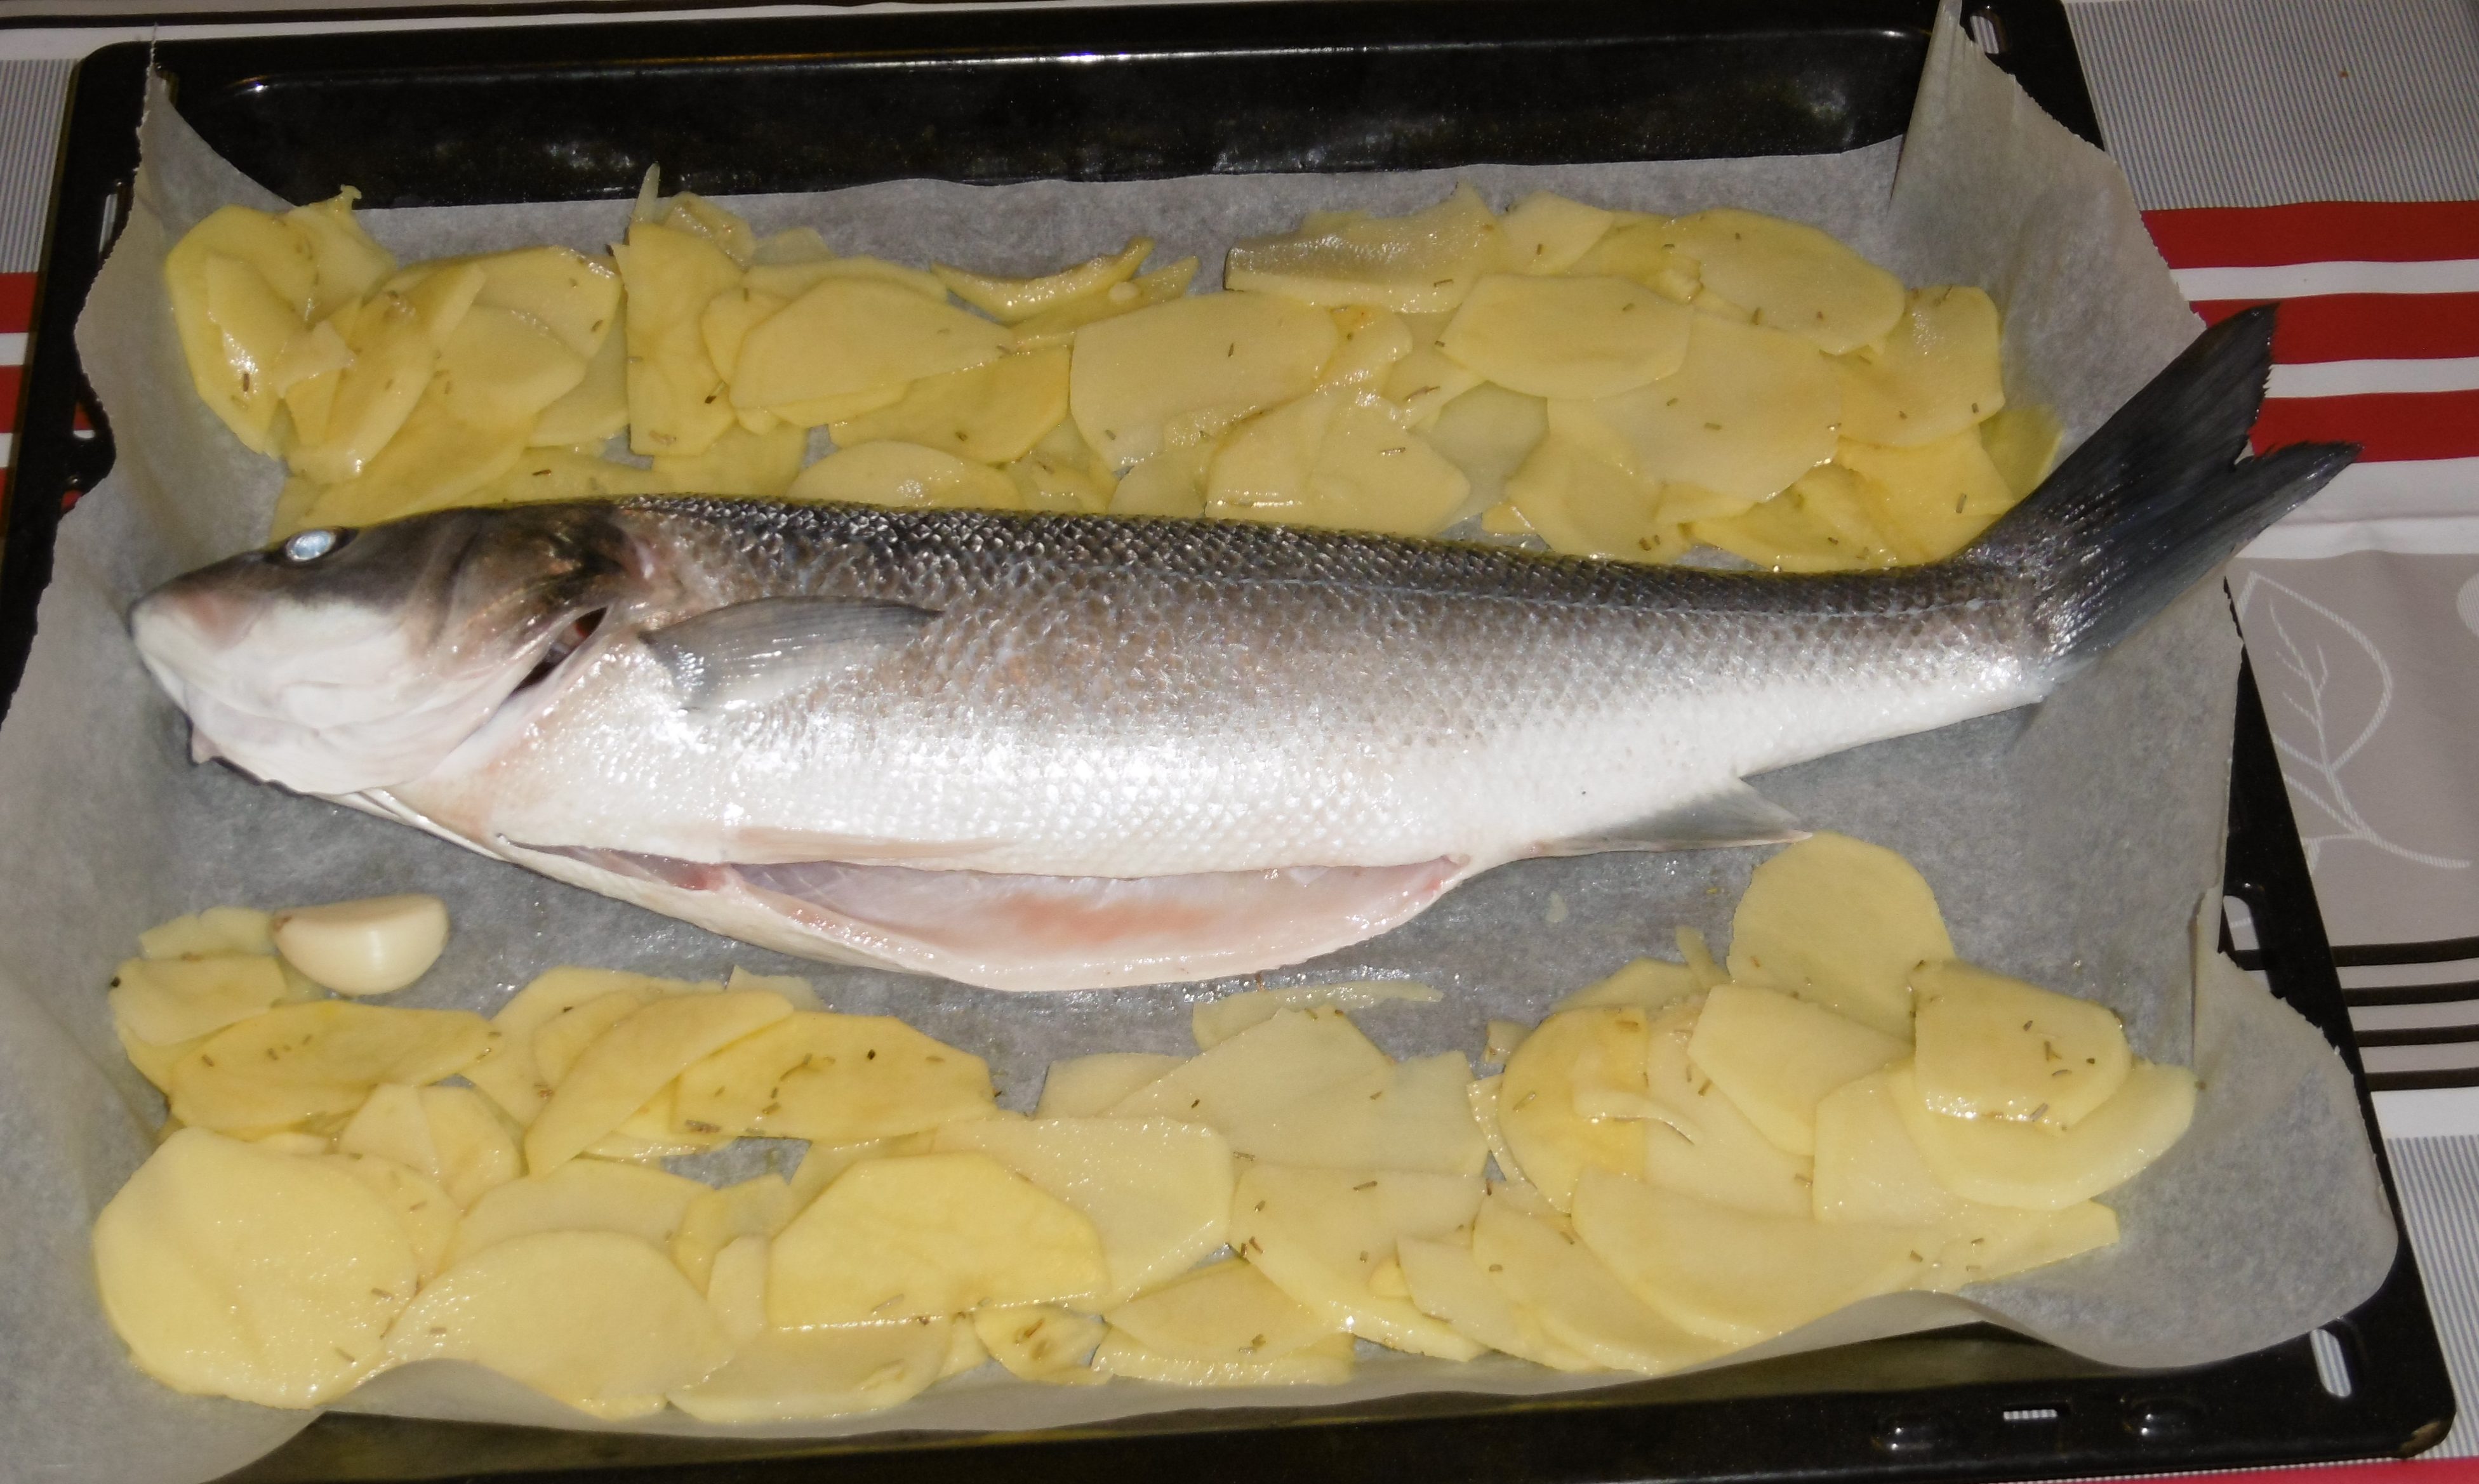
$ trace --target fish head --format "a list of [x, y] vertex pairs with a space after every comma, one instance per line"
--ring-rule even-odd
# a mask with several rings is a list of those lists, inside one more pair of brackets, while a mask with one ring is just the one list
[[337, 795], [391, 786], [421, 776], [480, 728], [513, 696], [547, 680], [593, 632], [604, 613], [646, 586], [650, 566], [610, 506], [542, 505], [443, 511], [364, 528], [319, 528], [187, 574], [145, 596], [131, 612], [133, 636], [148, 671], [192, 719], [193, 752], [201, 760], [219, 756], [251, 775], [307, 793]]

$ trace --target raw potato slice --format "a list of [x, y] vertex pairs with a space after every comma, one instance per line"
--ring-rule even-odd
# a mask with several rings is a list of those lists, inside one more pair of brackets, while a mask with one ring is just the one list
[[1206, 486], [1207, 513], [1221, 517], [1411, 536], [1433, 535], [1458, 517], [1470, 495], [1468, 477], [1411, 428], [1405, 410], [1376, 395], [1335, 389], [1317, 393], [1241, 425], [1229, 433], [1210, 469]]
[[2137, 1174], [2183, 1137], [2193, 1116], [2196, 1085], [2192, 1071], [2183, 1067], [2137, 1061], [2116, 1093], [2068, 1130], [1991, 1119], [1959, 1119], [1930, 1112], [1911, 1078], [1896, 1074], [1896, 1103], [1920, 1153], [1945, 1187], [1973, 1201], [2037, 1211], [2057, 1211], [2099, 1195]]
[[1050, 1306], [1031, 1306], [1022, 1308], [979, 1310], [972, 1317], [972, 1328], [985, 1349], [1010, 1373], [1023, 1380], [1059, 1384], [1096, 1384], [1108, 1378], [1088, 1365], [1088, 1359], [1109, 1329], [1103, 1319]]
[[[345, 1171], [382, 1198], [396, 1215], [412, 1251], [419, 1279], [426, 1283], [446, 1266], [453, 1246], [461, 1213], [447, 1193], [424, 1174], [384, 1158], [357, 1153], [319, 1153], [310, 1155]], [[271, 1142], [261, 1142], [260, 1147], [272, 1148]]]
[[669, 1250], [676, 1263], [695, 1286], [705, 1292], [718, 1252], [743, 1238], [771, 1238], [791, 1220], [799, 1209], [789, 1185], [779, 1175], [767, 1174], [715, 1190], [703, 1190], [689, 1198], [669, 1240]]
[[1261, 291], [1325, 307], [1356, 304], [1409, 313], [1451, 311], [1462, 303], [1476, 280], [1497, 262], [1499, 247], [1498, 224], [1470, 185], [1459, 185], [1446, 201], [1402, 217], [1358, 217], [1292, 235], [1243, 240], [1230, 250], [1224, 273], [1225, 290]]
[[790, 1007], [780, 996], [758, 991], [724, 992], [666, 997], [643, 1008], [612, 1027], [581, 1055], [525, 1135], [527, 1168], [537, 1175], [551, 1170], [619, 1125], [684, 1069], [704, 1057], [792, 1013]]
[[149, 1158], [96, 1216], [93, 1233], [95, 1272], [105, 1312], [141, 1369], [175, 1390], [289, 1407], [310, 1407], [348, 1390], [382, 1362], [382, 1336], [414, 1292], [419, 1273], [412, 1246], [388, 1201], [354, 1177], [323, 1161], [278, 1154], [195, 1128], [177, 1132]]
[[738, 425], [726, 429], [704, 452], [692, 456], [656, 456], [652, 473], [667, 489], [685, 493], [772, 499], [784, 495], [800, 472], [806, 454], [807, 437], [805, 429], [790, 424], [779, 424], [760, 434]]
[[1035, 1115], [1037, 1119], [1097, 1117], [1181, 1063], [1182, 1058], [1157, 1053], [1100, 1053], [1050, 1062], [1047, 1069]]
[[1405, 318], [1386, 311], [1352, 306], [1332, 312], [1345, 339], [1320, 372], [1318, 386], [1349, 388], [1375, 393], [1381, 392], [1394, 366], [1413, 350], [1417, 338]]
[[1398, 1258], [1415, 1305], [1475, 1343], [1561, 1371], [1587, 1371], [1602, 1369], [1591, 1359], [1552, 1339], [1535, 1316], [1493, 1283], [1466, 1245], [1407, 1237], [1398, 1241]]
[[947, 1316], [988, 1304], [1000, 1306], [1073, 1299], [1105, 1293], [1112, 1282], [1099, 1235], [1086, 1217], [984, 1154], [958, 1152], [860, 1162], [844, 1172], [775, 1239], [768, 1292], [769, 1319], [783, 1327]]
[[754, 231], [746, 220], [734, 213], [694, 192], [682, 192], [671, 197], [660, 214], [637, 213], [638, 220], [651, 218], [677, 231], [708, 241], [736, 264], [745, 268], [754, 261], [755, 243]]
[[956, 1376], [980, 1368], [991, 1359], [990, 1352], [981, 1340], [973, 1324], [962, 1317], [950, 1323], [948, 1351], [940, 1369], [940, 1379]]
[[171, 1089], [172, 1071], [180, 1061], [203, 1044], [204, 1037], [160, 1045], [144, 1041], [132, 1035], [125, 1024], [115, 1021], [115, 1028], [117, 1038], [133, 1066], [156, 1088], [168, 1096]]
[[1884, 341], [1904, 312], [1904, 290], [1900, 279], [1865, 260], [1829, 234], [1807, 225], [1751, 212], [1725, 208], [1680, 217], [1669, 224], [1669, 239], [1699, 263], [1703, 287], [1753, 314], [1756, 322], [1802, 336], [1828, 353], [1839, 353]]
[[2000, 314], [1990, 297], [1979, 288], [1951, 286], [1919, 290], [1910, 294], [1905, 313], [1879, 351], [1858, 351], [1837, 363], [1843, 379], [1844, 437], [1896, 447], [1912, 447], [1968, 431], [2006, 405], [2000, 360]]
[[336, 1147], [342, 1153], [369, 1155], [393, 1162], [436, 1182], [440, 1174], [440, 1157], [418, 1087], [391, 1082], [374, 1087], [366, 1102], [337, 1137]]
[[2113, 1210], [2088, 1200], [2055, 1212], [2031, 1212], [1974, 1205], [1970, 1215], [1942, 1229], [1941, 1245], [1929, 1270], [1917, 1281], [1920, 1288], [1951, 1293], [1973, 1284], [1995, 1281], [2116, 1243], [2120, 1228]]
[[898, 508], [1021, 508], [1015, 483], [1000, 472], [943, 451], [913, 444], [887, 441], [869, 443], [834, 453], [804, 470], [785, 493], [793, 500], [866, 503]]
[[979, 274], [935, 263], [931, 270], [949, 292], [1002, 322], [1012, 325], [1073, 301], [1101, 294], [1133, 277], [1156, 245], [1151, 239], [1137, 236], [1115, 254], [1098, 256], [1058, 272], [1033, 278], [1006, 278]]
[[628, 429], [626, 314], [615, 310], [615, 323], [606, 327], [587, 361], [585, 374], [576, 387], [538, 415], [529, 442], [536, 446], [595, 446]]
[[1840, 386], [1830, 362], [1809, 343], [1783, 332], [1694, 316], [1685, 358], [1675, 372], [1648, 385], [1593, 403], [1595, 415], [1625, 438], [1636, 453], [1638, 473], [1649, 478], [1691, 484], [1718, 495], [1752, 501], [1774, 496], [1809, 470], [1833, 458], [1841, 405]]
[[1812, 1214], [1818, 1221], [1946, 1226], [1965, 1217], [1975, 1207], [1941, 1185], [1908, 1134], [1896, 1094], [1897, 1081], [1909, 1075], [1906, 1063], [1878, 1071], [1840, 1087], [1818, 1104]]
[[1026, 1120], [1008, 1116], [953, 1124], [938, 1131], [933, 1147], [940, 1152], [975, 1152], [994, 1159], [1091, 1221], [1109, 1272], [1109, 1292], [1076, 1301], [1075, 1307], [1090, 1310], [1128, 1298], [1185, 1270], [1224, 1244], [1234, 1196], [1232, 1146], [1213, 1129], [1164, 1120], [1100, 1118]]
[[[1076, 514], [1101, 514], [1109, 509], [1115, 483], [1106, 472], [1099, 472], [1071, 422], [1063, 422], [1023, 457], [1008, 465], [1005, 472], [1016, 485], [1021, 505], [1028, 510]], [[1055, 441], [1072, 444], [1077, 451], [1069, 454], [1042, 447]]]
[[[210, 257], [205, 264], [205, 315], [220, 335], [222, 354], [231, 379], [228, 404], [245, 422], [273, 419], [281, 383], [275, 369], [295, 344], [304, 338], [309, 328], [298, 309], [276, 293], [254, 266], [240, 259], [218, 255]], [[271, 428], [261, 436], [275, 437]]]
[[1067, 416], [1069, 354], [1063, 347], [1006, 355], [978, 367], [919, 379], [907, 388], [902, 399], [886, 407], [830, 426], [834, 443], [843, 449], [881, 439], [917, 444], [979, 462], [1006, 463], [1022, 457]]
[[667, 1083], [612, 1131], [587, 1145], [583, 1153], [596, 1158], [650, 1163], [717, 1148], [731, 1141], [732, 1136], [705, 1125], [682, 1122], [677, 1114], [677, 1083]]
[[1568, 1209], [1578, 1176], [1588, 1166], [1632, 1175], [1643, 1174], [1647, 1134], [1641, 1122], [1579, 1115], [1578, 1094], [1611, 1092], [1643, 1098], [1650, 1041], [1650, 1011], [1633, 1008], [1573, 1010], [1546, 1017], [1510, 1057], [1497, 1095], [1498, 1125], [1527, 1179], [1558, 1210]]
[[1502, 1073], [1473, 1081], [1466, 1089], [1467, 1102], [1488, 1143], [1491, 1155], [1502, 1176], [1511, 1179], [1522, 1179], [1522, 1173], [1510, 1146], [1506, 1143], [1498, 1115], [1498, 1100], [1503, 1079]]
[[1837, 448], [1836, 461], [1861, 476], [1878, 524], [1886, 533], [1888, 544], [1904, 562], [1919, 563], [1941, 560], [1964, 549], [2016, 501], [1975, 431], [1967, 430], [1946, 439], [1906, 449], [1845, 441]]
[[[616, 499], [681, 493], [670, 477], [655, 471], [568, 448], [536, 447], [525, 449], [506, 472], [468, 492], [458, 502], [473, 506]], [[610, 431], [617, 433], [626, 422], [624, 403]], [[583, 441], [598, 443], [610, 434], [596, 434]]]
[[467, 1070], [467, 1077], [522, 1126], [534, 1120], [557, 1078], [540, 1071], [533, 1048], [536, 1033], [554, 1019], [616, 992], [632, 992], [637, 1005], [667, 991], [669, 982], [614, 970], [563, 966], [540, 974], [502, 1005], [490, 1023], [501, 1036], [494, 1054]]
[[1540, 534], [1552, 550], [1567, 554], [1664, 562], [1684, 553], [1689, 544], [1679, 526], [1666, 518], [1659, 485], [1606, 458], [1583, 441], [1559, 430], [1553, 418], [1551, 429], [1504, 486], [1508, 501], [1532, 530]]
[[1502, 258], [1509, 271], [1530, 274], [1564, 274], [1616, 225], [1618, 218], [1612, 212], [1580, 203], [1548, 192], [1536, 192], [1521, 200], [1499, 219]]
[[2016, 501], [2031, 495], [2045, 479], [2056, 464], [2063, 434], [2062, 425], [2047, 407], [2010, 406], [1981, 422], [1978, 432], [1988, 457]]
[[398, 269], [394, 257], [368, 235], [352, 213], [360, 192], [347, 187], [331, 198], [291, 210], [281, 218], [307, 243], [312, 266], [312, 287], [302, 306], [309, 320], [319, 320], [367, 295]]
[[1111, 1117], [1166, 1117], [1226, 1129], [1256, 1121], [1287, 1104], [1337, 1085], [1387, 1069], [1393, 1062], [1337, 1009], [1283, 1010], [1260, 1025], [1214, 1046], [1129, 1095], [1110, 1110]]
[[666, 1246], [682, 1224], [691, 1204], [709, 1191], [697, 1182], [647, 1166], [598, 1160], [577, 1160], [549, 1173], [507, 1182], [484, 1193], [466, 1214], [455, 1251], [455, 1262], [506, 1240], [543, 1231], [608, 1231], [626, 1234], [657, 1247]]
[[1307, 305], [1268, 294], [1227, 293], [1175, 300], [1087, 325], [1076, 334], [1070, 376], [1069, 409], [1085, 440], [1113, 469], [1126, 468], [1169, 448], [1209, 438], [1251, 414], [1309, 393], [1342, 338], [1331, 317]]
[[1449, 356], [1502, 387], [1542, 397], [1592, 399], [1624, 393], [1679, 371], [1687, 355], [1693, 312], [1627, 279], [1613, 276], [1555, 277], [1495, 274], [1482, 278], [1442, 336], [1441, 346]]
[[166, 921], [139, 934], [141, 956], [148, 959], [173, 959], [226, 955], [272, 955], [271, 914], [247, 908], [221, 906]]
[[411, 985], [434, 963], [447, 943], [450, 924], [444, 903], [426, 894], [398, 894], [294, 908], [274, 914], [269, 925], [273, 944], [288, 962], [320, 985], [346, 996], [388, 993]]
[[528, 434], [538, 415], [583, 381], [588, 361], [537, 322], [514, 311], [477, 303], [469, 310], [441, 349], [437, 371], [444, 405], [457, 420], [475, 426], [524, 425]]
[[1706, 987], [1686, 965], [1650, 959], [1636, 959], [1603, 980], [1570, 994], [1552, 1006], [1552, 1013], [1576, 1009], [1631, 1007], [1657, 1011], [1704, 991]]
[[1465, 519], [1505, 499], [1507, 483], [1547, 433], [1546, 410], [1543, 400], [1495, 386], [1480, 386], [1444, 404], [1426, 432], [1430, 444], [1465, 473], [1470, 490], [1456, 518]]
[[1432, 426], [1445, 406], [1484, 384], [1482, 376], [1449, 358], [1436, 344], [1446, 316], [1406, 317], [1407, 321], [1424, 320], [1437, 322], [1437, 329], [1424, 335], [1416, 334], [1415, 348], [1392, 368], [1382, 390], [1387, 397], [1404, 408], [1415, 429]]
[[1953, 959], [1954, 949], [1931, 890], [1913, 865], [1892, 851], [1829, 832], [1820, 832], [1757, 865], [1734, 914], [1728, 967], [1734, 980], [1789, 991], [1887, 1034], [1908, 1037], [1911, 1022], [1910, 971], [1922, 961]]
[[1811, 1213], [1811, 1162], [1776, 1148], [1730, 1097], [1691, 1063], [1690, 1048], [1700, 1015], [1696, 1007], [1680, 1005], [1653, 1024], [1646, 1085], [1653, 1110], [1644, 1124], [1647, 1141], [1643, 1177], [1649, 1184], [1739, 1210], [1769, 1215], [1805, 1217]]
[[1432, 1004], [1441, 1000], [1440, 992], [1430, 985], [1404, 981], [1354, 981], [1326, 985], [1296, 985], [1229, 994], [1199, 1003], [1191, 1012], [1191, 1033], [1200, 1051], [1206, 1051], [1267, 1020], [1284, 1009], [1304, 1010], [1320, 1006], [1349, 1012], [1368, 1010], [1389, 1003]]
[[1115, 483], [1109, 509], [1112, 515], [1197, 518], [1204, 514], [1206, 473], [1218, 447], [1216, 441], [1209, 440], [1188, 447], [1167, 448], [1129, 469]]
[[1802, 1216], [1781, 1217], [1739, 1212], [1601, 1171], [1591, 1171], [1576, 1190], [1575, 1233], [1628, 1290], [1680, 1327], [1733, 1347], [1754, 1343], [1819, 1318], [1860, 1299], [1910, 1287], [1927, 1269], [1933, 1237], [1915, 1228], [1819, 1223]]
[[746, 334], [731, 385], [731, 404], [745, 408], [763, 408], [863, 393], [984, 364], [1006, 352], [1013, 339], [1005, 327], [886, 281], [831, 276], [805, 292]]
[[700, 1420], [717, 1423], [743, 1423], [815, 1419], [885, 1409], [910, 1399], [939, 1379], [952, 1345], [953, 1320], [943, 1318], [926, 1321], [765, 1330], [736, 1352], [730, 1362], [700, 1381], [669, 1392], [670, 1403]]
[[1390, 1347], [1453, 1360], [1470, 1359], [1481, 1347], [1400, 1296], [1380, 1294], [1370, 1281], [1393, 1258], [1395, 1242], [1403, 1236], [1460, 1239], [1482, 1199], [1479, 1177], [1296, 1168], [1259, 1163], [1243, 1171], [1233, 1198], [1232, 1245], [1288, 1294], [1325, 1321]]
[[805, 1209], [809, 1202], [840, 1174], [863, 1160], [904, 1157], [931, 1153], [934, 1144], [934, 1131], [843, 1145], [810, 1144], [794, 1172], [790, 1182], [795, 1209]]
[[1349, 1334], [1336, 1334], [1277, 1358], [1208, 1362], [1175, 1359], [1152, 1352], [1114, 1328], [1098, 1346], [1091, 1363], [1096, 1369], [1110, 1375], [1181, 1386], [1238, 1387], [1297, 1385], [1341, 1385], [1352, 1377], [1355, 1351]]
[[1901, 562], [1894, 546], [1902, 539], [1884, 521], [1882, 497], [1848, 469], [1830, 464], [1809, 471], [1781, 493], [1736, 513], [1700, 518], [1687, 526], [1689, 538], [1720, 548], [1771, 571], [1803, 573], [1880, 569]]
[[1449, 1053], [1405, 1062], [1315, 1092], [1251, 1119], [1234, 1121], [1225, 1127], [1232, 1148], [1242, 1155], [1285, 1164], [1330, 1169], [1401, 1171], [1475, 1176], [1482, 1172], [1490, 1151], [1466, 1096], [1472, 1072], [1462, 1053]]
[[1916, 1077], [1923, 1102], [1933, 1112], [1958, 1117], [1989, 1117], [2035, 1121], [2070, 1128], [2115, 1093], [2125, 1081], [2133, 1061], [2120, 1018], [2107, 1007], [2055, 992], [1956, 961], [1938, 961], [1916, 968], [1911, 977], [1916, 1011]]
[[957, 1120], [987, 1117], [996, 1103], [986, 1065], [981, 1059], [926, 1036], [894, 1017], [805, 1012], [790, 1015], [685, 1069], [677, 1105], [681, 1122], [735, 1135], [803, 1139], [830, 1144], [851, 1143], [922, 1131]]
[[1733, 984], [1711, 990], [1685, 1049], [1688, 1060], [1719, 1087], [1773, 1144], [1793, 1155], [1813, 1155], [1815, 1106], [1833, 1089], [1904, 1058], [1909, 1048], [1899, 1039], [1779, 991]]
[[209, 956], [124, 960], [115, 971], [107, 998], [115, 1020], [138, 1039], [162, 1046], [203, 1037], [270, 1008], [287, 995], [285, 981], [276, 959], [258, 954], [219, 953]]
[[582, 1053], [613, 1026], [662, 995], [662, 989], [623, 985], [544, 1022], [533, 1034], [530, 1042], [537, 1070], [550, 1087], [555, 1088], [568, 1075]]
[[474, 303], [515, 312], [534, 320], [577, 356], [591, 358], [604, 343], [620, 310], [622, 284], [613, 263], [559, 245], [543, 244], [473, 259], [486, 276]]
[[412, 412], [357, 476], [323, 490], [302, 518], [310, 525], [359, 526], [453, 505], [506, 473], [523, 455], [531, 420], [509, 422], [488, 426], [469, 422], [448, 409], [444, 378], [433, 378]]
[[420, 1089], [421, 1106], [426, 1117], [438, 1164], [435, 1177], [459, 1207], [469, 1207], [487, 1191], [523, 1175], [523, 1158], [516, 1141], [492, 1104], [471, 1087], [430, 1087]]
[[712, 299], [740, 284], [740, 269], [706, 239], [656, 223], [632, 224], [626, 244], [614, 249], [626, 290], [626, 380], [631, 450], [642, 455], [701, 453], [735, 421], [733, 400], [723, 396], [726, 384], [704, 345], [700, 323]]
[[746, 1236], [733, 1239], [714, 1255], [703, 1291], [733, 1345], [744, 1346], [767, 1328], [764, 1311], [764, 1292], [772, 1246], [765, 1236]]
[[455, 1075], [488, 1053], [497, 1037], [487, 1022], [468, 1012], [380, 1008], [345, 1001], [319, 1001], [277, 1008], [219, 1031], [174, 1065], [170, 1101], [174, 1115], [189, 1126], [225, 1131], [266, 1131], [293, 1127], [314, 1118], [344, 1118], [358, 1109], [372, 1087], [385, 1081], [421, 1085]]
[[1681, 1328], [1642, 1302], [1546, 1208], [1527, 1210], [1517, 1187], [1494, 1189], [1474, 1219], [1471, 1257], [1491, 1282], [1535, 1318], [1550, 1341], [1607, 1369], [1659, 1375], [1711, 1358], [1725, 1347]]
[[1189, 256], [1157, 271], [1037, 313], [1014, 327], [1014, 345], [1019, 350], [1067, 345], [1081, 327], [1154, 305], [1170, 302], [1185, 295], [1200, 266], [1197, 259]]
[[1672, 222], [1662, 218], [1621, 221], [1581, 256], [1570, 270], [1578, 274], [1612, 275], [1627, 278], [1651, 288], [1673, 302], [1686, 304], [1698, 298], [1700, 288], [1698, 264], [1676, 248]]
[[287, 390], [297, 440], [287, 455], [294, 472], [332, 485], [358, 477], [402, 429], [430, 384], [440, 349], [483, 284], [480, 269], [443, 269], [422, 283], [417, 292], [384, 291], [357, 306], [340, 311], [335, 320], [353, 355], [352, 364], [338, 371], [309, 378]]
[[1203, 1366], [1240, 1366], [1278, 1360], [1316, 1345], [1341, 1333], [1341, 1328], [1291, 1299], [1249, 1263], [1227, 1258], [1193, 1270], [1136, 1299], [1113, 1308], [1104, 1316], [1110, 1324], [1153, 1356]]
[[751, 329], [788, 304], [790, 298], [751, 289], [745, 279], [740, 286], [722, 292], [708, 302], [701, 314], [699, 323], [701, 341], [717, 371], [728, 382], [736, 371], [740, 348]]
[[819, 284], [831, 280], [862, 280], [900, 288], [920, 297], [926, 303], [943, 309], [950, 308], [947, 289], [934, 274], [863, 254], [780, 265], [763, 265], [751, 268], [744, 280], [752, 289], [793, 301]]
[[269, 428], [277, 406], [272, 391], [260, 386], [254, 374], [246, 387], [243, 383], [243, 369], [228, 355], [223, 332], [208, 313], [207, 265], [218, 256], [253, 267], [277, 297], [305, 315], [317, 281], [311, 244], [289, 222], [243, 206], [231, 205], [218, 209], [183, 236], [166, 256], [164, 270], [175, 324], [195, 389], [206, 405], [254, 452], [274, 453]]
[[455, 1264], [407, 1307], [388, 1336], [388, 1356], [399, 1364], [437, 1357], [477, 1363], [564, 1403], [607, 1419], [641, 1416], [660, 1408], [666, 1394], [710, 1373], [732, 1358], [732, 1347], [710, 1305], [656, 1250], [638, 1239], [610, 1232], [555, 1230], [512, 1238]]

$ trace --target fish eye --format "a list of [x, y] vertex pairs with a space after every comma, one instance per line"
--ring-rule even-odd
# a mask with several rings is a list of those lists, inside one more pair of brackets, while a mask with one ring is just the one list
[[298, 532], [286, 540], [279, 549], [282, 559], [294, 565], [305, 565], [318, 561], [342, 548], [353, 534], [348, 530], [334, 528], [315, 528]]

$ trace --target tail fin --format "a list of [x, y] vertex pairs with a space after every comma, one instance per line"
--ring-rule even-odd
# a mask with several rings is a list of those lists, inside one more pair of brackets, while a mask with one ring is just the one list
[[1964, 559], [2001, 564], [2032, 575], [2038, 583], [2037, 617], [2060, 670], [2077, 669], [2133, 631], [2275, 522], [2316, 493], [2359, 454], [2353, 445], [2297, 445], [2241, 461], [2268, 379], [2274, 311], [2265, 306], [2240, 313], [2208, 330], [1964, 553]]

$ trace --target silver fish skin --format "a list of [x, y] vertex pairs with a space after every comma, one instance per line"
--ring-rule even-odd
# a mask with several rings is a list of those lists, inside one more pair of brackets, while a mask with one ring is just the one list
[[1809, 576], [1644, 567], [1248, 525], [686, 499], [447, 511], [353, 532], [318, 532], [177, 578], [132, 615], [141, 653], [192, 720], [196, 748], [269, 781], [356, 805], [564, 880], [796, 955], [909, 969], [1006, 990], [1105, 987], [1240, 974], [1298, 961], [1395, 927], [1470, 875], [1532, 855], [1761, 842], [1795, 837], [1798, 826], [1741, 780], [1751, 774], [2033, 702], [2332, 475], [2348, 451], [2311, 448], [2234, 465], [2262, 385], [2269, 320], [2218, 327], [1961, 559], [1900, 573]]

